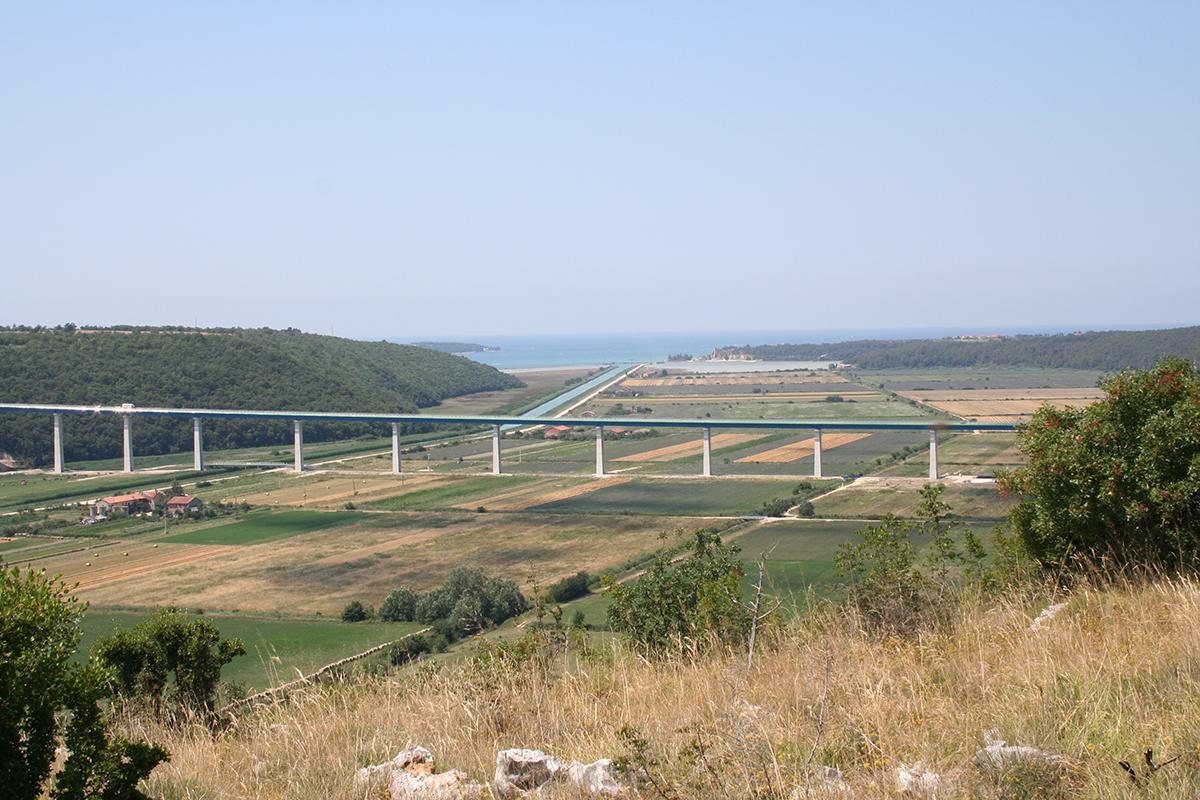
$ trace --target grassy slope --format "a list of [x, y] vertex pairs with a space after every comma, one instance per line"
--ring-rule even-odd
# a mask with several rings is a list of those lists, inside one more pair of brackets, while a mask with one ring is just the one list
[[[477, 780], [490, 780], [498, 749], [535, 746], [564, 759], [590, 760], [630, 753], [617, 732], [628, 726], [644, 739], [659, 781], [683, 798], [804, 796], [806, 764], [836, 766], [857, 797], [895, 797], [895, 770], [920, 762], [946, 782], [938, 796], [979, 798], [1024, 797], [1100, 800], [1194, 797], [1200, 788], [1200, 588], [1190, 582], [1163, 582], [1148, 586], [1082, 590], [1068, 598], [1021, 592], [952, 612], [946, 628], [908, 640], [865, 635], [853, 619], [834, 612], [799, 620], [780, 637], [767, 640], [749, 671], [743, 653], [706, 653], [695, 659], [650, 662], [608, 646], [516, 664], [446, 664], [393, 677], [361, 675], [294, 694], [286, 704], [262, 708], [220, 737], [130, 720], [130, 728], [170, 747], [173, 760], [155, 772], [148, 788], [164, 798], [207, 796], [309, 800], [353, 797], [352, 775], [359, 765], [387, 761], [409, 743], [432, 749], [441, 769], [461, 769]], [[1062, 755], [1063, 763], [1055, 769], [1012, 771], [999, 780], [983, 776], [970, 761], [987, 734]], [[1144, 749], [1153, 748], [1156, 761], [1183, 756], [1136, 790], [1116, 761], [1139, 763]], [[682, 752], [698, 741], [710, 769], [693, 772]], [[1067, 605], [1042, 627], [1031, 624], [1053, 599]]]

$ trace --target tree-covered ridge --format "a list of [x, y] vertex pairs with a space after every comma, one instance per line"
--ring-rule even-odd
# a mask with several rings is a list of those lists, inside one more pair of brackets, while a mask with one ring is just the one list
[[[0, 331], [0, 401], [84, 405], [132, 404], [143, 406], [397, 413], [412, 413], [448, 397], [521, 386], [519, 379], [465, 358], [416, 347], [267, 329], [200, 331], [77, 331], [66, 329]], [[0, 415], [0, 449], [37, 464], [49, 457], [44, 439], [46, 420], [34, 415]], [[72, 420], [66, 443], [68, 460], [117, 457], [120, 452], [120, 432], [95, 420]], [[270, 423], [206, 424], [206, 446], [247, 446], [286, 441], [286, 424]], [[137, 452], [154, 454], [190, 448], [186, 426], [169, 420], [138, 421]], [[376, 431], [369, 425], [325, 424], [306, 427], [306, 437], [313, 441]]]
[[1000, 367], [1027, 366], [1097, 370], [1113, 372], [1129, 368], [1148, 369], [1163, 357], [1179, 357], [1200, 362], [1200, 326], [1144, 331], [1111, 331], [1048, 335], [1023, 335], [989, 340], [862, 340], [838, 343], [735, 346], [718, 349], [717, 354], [746, 356], [763, 361], [812, 360], [832, 360], [852, 363], [864, 369], [947, 367]]

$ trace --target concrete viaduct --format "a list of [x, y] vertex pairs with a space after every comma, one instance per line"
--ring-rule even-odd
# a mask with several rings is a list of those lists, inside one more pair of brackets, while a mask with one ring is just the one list
[[[120, 417], [124, 422], [124, 471], [133, 472], [132, 422], [136, 417], [162, 417], [187, 418], [193, 421], [193, 468], [198, 471], [204, 468], [202, 420], [262, 419], [292, 421], [294, 433], [294, 470], [301, 473], [304, 469], [303, 424], [308, 421], [373, 422], [391, 423], [392, 428], [392, 473], [402, 472], [399, 427], [401, 423], [437, 423], [492, 427], [492, 474], [501, 474], [501, 428], [547, 424], [596, 428], [596, 476], [605, 475], [604, 427], [628, 424], [628, 420], [593, 418], [557, 418], [544, 420], [509, 416], [447, 416], [325, 412], [195, 409], [137, 407], [127, 404], [120, 406], [84, 406], [0, 403], [0, 412], [51, 414], [53, 419], [54, 472], [63, 473], [63, 416], [68, 415], [95, 415]], [[814, 460], [813, 477], [822, 478], [822, 430], [926, 430], [929, 435], [930, 461], [929, 478], [938, 479], [937, 438], [939, 432], [990, 431], [1015, 431], [1016, 424], [988, 422], [869, 421], [709, 420], [656, 419], [646, 423], [654, 428], [699, 428], [702, 432], [703, 451], [702, 476], [712, 476], [711, 429], [794, 429], [812, 431], [814, 436]]]

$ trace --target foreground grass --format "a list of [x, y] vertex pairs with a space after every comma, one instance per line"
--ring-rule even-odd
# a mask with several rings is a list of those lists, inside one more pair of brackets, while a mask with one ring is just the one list
[[[1200, 586], [1190, 581], [1163, 581], [1149, 586], [1080, 590], [1068, 599], [1018, 593], [990, 603], [971, 603], [943, 627], [905, 640], [869, 635], [842, 611], [809, 616], [773, 638], [747, 669], [745, 653], [719, 652], [663, 661], [646, 661], [616, 644], [543, 651], [540, 657], [420, 665], [400, 674], [357, 674], [294, 694], [278, 706], [260, 708], [217, 735], [197, 726], [169, 728], [147, 719], [127, 718], [127, 731], [169, 746], [173, 759], [152, 774], [149, 789], [162, 797], [352, 798], [355, 768], [388, 760], [407, 744], [422, 744], [438, 755], [439, 769], [458, 768], [481, 780], [490, 778], [497, 749], [526, 746], [583, 761], [629, 754], [629, 734], [644, 739], [657, 779], [680, 797], [805, 797], [805, 773], [820, 764], [838, 767], [857, 797], [896, 797], [895, 769], [920, 762], [947, 781], [938, 797], [1161, 798], [1197, 795], [1200, 783]], [[1052, 751], [1064, 758], [1060, 768], [1009, 773], [998, 781], [981, 776], [970, 763], [989, 731], [999, 738]], [[1140, 764], [1145, 749], [1153, 748], [1156, 761], [1182, 756], [1135, 790], [1118, 761]], [[1051, 620], [1033, 624], [1052, 599], [1067, 603]]]

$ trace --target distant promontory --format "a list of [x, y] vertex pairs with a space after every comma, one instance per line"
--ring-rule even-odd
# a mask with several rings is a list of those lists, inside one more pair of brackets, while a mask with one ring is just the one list
[[475, 343], [457, 342], [438, 342], [428, 341], [426, 342], [415, 342], [411, 345], [453, 354], [473, 353], [480, 352], [499, 352], [500, 348], [483, 345]]

